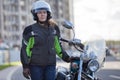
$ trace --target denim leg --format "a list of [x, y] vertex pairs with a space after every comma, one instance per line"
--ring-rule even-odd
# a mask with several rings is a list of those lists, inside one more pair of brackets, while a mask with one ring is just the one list
[[41, 68], [43, 67], [32, 65], [30, 67], [31, 79], [34, 80], [43, 80], [43, 71], [45, 71]]
[[46, 66], [45, 73], [45, 80], [55, 80], [56, 68], [56, 66], [54, 65], [52, 66]]

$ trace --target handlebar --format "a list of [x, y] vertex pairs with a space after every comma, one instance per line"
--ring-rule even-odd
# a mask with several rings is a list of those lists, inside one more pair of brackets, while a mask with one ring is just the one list
[[60, 39], [60, 40], [65, 42], [69, 43], [69, 41], [65, 39], [61, 38]]
[[[80, 42], [74, 41], [76, 40], [71, 40], [71, 41], [61, 38], [60, 39], [61, 41], [69, 43], [69, 45], [73, 45], [77, 50], [82, 51], [83, 51], [84, 47], [84, 45]], [[79, 49], [74, 46], [79, 46], [82, 50]]]

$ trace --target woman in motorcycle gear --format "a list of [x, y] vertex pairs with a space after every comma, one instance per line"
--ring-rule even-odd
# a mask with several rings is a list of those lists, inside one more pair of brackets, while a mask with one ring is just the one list
[[65, 61], [68, 62], [69, 62], [69, 58], [68, 54], [64, 51], [59, 41], [60, 33], [59, 29], [57, 25], [53, 19], [52, 18], [51, 13], [52, 13], [50, 5], [47, 2], [43, 1], [37, 1], [33, 3], [33, 6], [31, 12], [32, 12], [33, 18], [36, 22], [36, 23], [30, 25], [25, 28], [23, 32], [22, 46], [21, 49], [21, 61], [23, 68], [23, 73], [24, 77], [29, 78], [29, 76], [30, 76], [32, 80], [55, 80], [56, 60], [56, 54]]

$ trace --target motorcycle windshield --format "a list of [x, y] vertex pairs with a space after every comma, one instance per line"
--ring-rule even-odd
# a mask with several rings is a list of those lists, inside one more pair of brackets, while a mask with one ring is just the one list
[[85, 44], [85, 48], [84, 48], [89, 58], [90, 59], [94, 58], [95, 59], [98, 61], [100, 68], [103, 64], [106, 56], [105, 50], [106, 44], [104, 39], [97, 37], [93, 38], [93, 37]]

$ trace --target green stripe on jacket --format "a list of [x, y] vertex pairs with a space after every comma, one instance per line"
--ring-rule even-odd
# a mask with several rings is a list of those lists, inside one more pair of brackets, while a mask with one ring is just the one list
[[58, 41], [58, 36], [55, 36], [55, 40], [54, 44], [55, 50], [57, 54], [61, 59], [62, 57], [62, 53], [60, 52], [62, 52], [59, 40]]
[[30, 58], [32, 54], [31, 47], [32, 49], [35, 42], [34, 41], [34, 37], [30, 37], [26, 48], [27, 56]]

